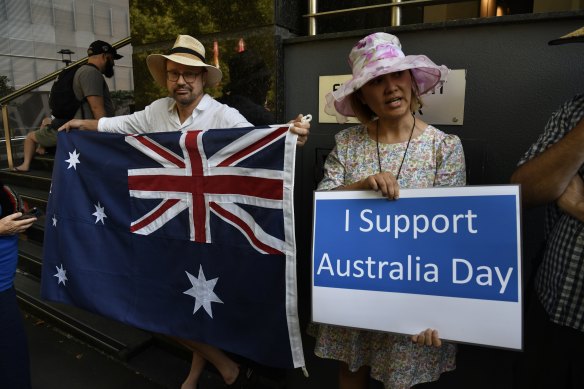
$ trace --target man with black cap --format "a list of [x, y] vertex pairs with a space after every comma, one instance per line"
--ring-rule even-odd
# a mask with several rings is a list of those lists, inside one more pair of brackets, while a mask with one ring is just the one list
[[[77, 99], [81, 103], [74, 117], [80, 119], [97, 119], [114, 116], [115, 110], [113, 102], [110, 95], [108, 86], [103, 76], [110, 78], [114, 75], [114, 60], [122, 58], [110, 44], [100, 40], [92, 42], [87, 51], [88, 59], [87, 63], [79, 67], [75, 72], [73, 80], [73, 91]], [[54, 118], [52, 125], [44, 125], [40, 129], [28, 134], [25, 140], [23, 148], [24, 159], [22, 164], [12, 169], [18, 172], [24, 172], [28, 171], [38, 145], [40, 145], [38, 153], [42, 154], [45, 147], [52, 147], [56, 145], [56, 129], [65, 122]]]
[[[578, 94], [561, 106], [550, 118], [543, 133], [524, 155], [510, 181], [521, 184], [523, 206], [528, 207], [546, 205], [545, 236], [545, 245], [541, 262], [536, 273], [534, 292], [526, 319], [525, 365], [517, 378], [521, 388], [584, 388], [584, 167], [584, 94]], [[580, 42], [584, 44], [584, 27], [548, 43], [552, 45]]]
[[109, 79], [114, 76], [114, 61], [122, 58], [110, 44], [101, 40], [97, 40], [90, 45], [87, 51], [88, 57], [88, 61], [86, 65], [79, 68], [74, 77], [73, 86], [76, 97], [84, 102], [76, 113], [75, 118], [99, 119], [103, 117], [115, 116], [115, 109], [111, 99], [108, 86], [101, 74]]

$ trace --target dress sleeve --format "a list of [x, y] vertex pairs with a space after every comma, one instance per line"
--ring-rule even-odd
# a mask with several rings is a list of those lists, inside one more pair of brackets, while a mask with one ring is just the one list
[[454, 135], [446, 135], [439, 143], [436, 154], [436, 177], [434, 186], [462, 186], [466, 185], [466, 172], [464, 152], [461, 142], [458, 136]]
[[324, 166], [324, 176], [318, 186], [317, 190], [331, 190], [341, 186], [345, 185], [345, 170], [346, 166], [345, 161], [345, 154], [343, 151], [345, 148], [341, 137], [339, 133], [335, 138], [335, 145], [333, 149], [327, 157]]

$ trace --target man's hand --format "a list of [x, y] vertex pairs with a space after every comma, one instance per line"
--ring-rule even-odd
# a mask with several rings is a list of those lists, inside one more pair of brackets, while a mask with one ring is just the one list
[[98, 120], [88, 120], [76, 119], [72, 119], [66, 123], [62, 126], [58, 128], [58, 131], [64, 131], [68, 132], [72, 129], [88, 130], [97, 131]]
[[297, 142], [297, 146], [303, 146], [306, 142], [308, 138], [310, 126], [309, 120], [303, 120], [303, 116], [304, 115], [300, 114], [295, 118], [288, 123], [293, 123], [293, 125], [290, 129], [291, 132], [298, 135]]

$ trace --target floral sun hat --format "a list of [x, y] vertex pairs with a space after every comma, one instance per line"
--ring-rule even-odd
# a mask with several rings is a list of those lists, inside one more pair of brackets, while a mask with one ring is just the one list
[[370, 80], [384, 74], [405, 70], [411, 70], [421, 96], [441, 86], [446, 80], [449, 69], [443, 65], [437, 65], [424, 55], [411, 55], [405, 56], [401, 48], [401, 43], [396, 36], [385, 33], [373, 33], [360, 40], [352, 49], [349, 55], [349, 64], [352, 69], [352, 78], [343, 84], [336, 90], [327, 94], [325, 110], [327, 114], [336, 116], [338, 122], [343, 123], [347, 121], [346, 116], [355, 116], [350, 101], [347, 97], [359, 89]]

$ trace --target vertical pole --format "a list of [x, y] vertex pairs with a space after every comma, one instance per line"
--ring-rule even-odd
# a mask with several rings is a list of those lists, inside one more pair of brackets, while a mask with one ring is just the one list
[[[392, 8], [391, 6], [391, 26], [400, 26], [401, 24], [401, 7], [397, 6], [393, 6]], [[392, 0], [392, 3], [400, 3], [403, 1], [401, 0]]]
[[[316, 16], [310, 16], [309, 19], [309, 36], [315, 36], [317, 33], [317, 29]], [[317, 13], [317, 6], [318, 0], [309, 0], [309, 14], [313, 14]]]
[[2, 115], [4, 131], [6, 149], [8, 166], [9, 169], [12, 169], [14, 165], [13, 158], [11, 140], [11, 132], [9, 126], [8, 105], [2, 105]]
[[497, 8], [496, 4], [496, 0], [481, 0], [480, 9], [480, 17], [491, 17], [496, 16], [496, 12]]

